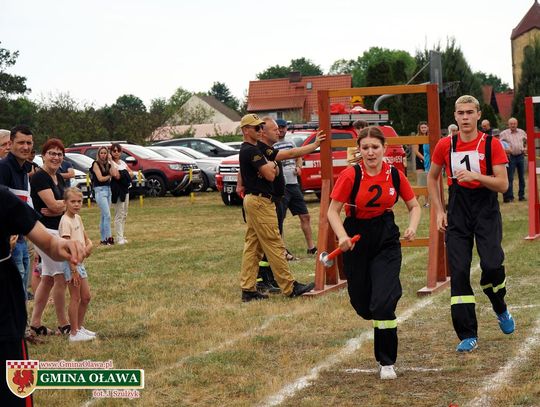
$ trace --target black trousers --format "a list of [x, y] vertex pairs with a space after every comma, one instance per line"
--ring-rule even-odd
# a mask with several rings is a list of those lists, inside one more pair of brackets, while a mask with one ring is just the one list
[[501, 246], [502, 238], [502, 221], [496, 193], [486, 188], [471, 189], [453, 185], [449, 188], [448, 219], [448, 225], [445, 239], [451, 277], [451, 313], [454, 328], [460, 340], [478, 336], [478, 327], [476, 315], [474, 294], [470, 282], [470, 272], [474, 239], [480, 259], [481, 275], [480, 283], [484, 292], [488, 297], [496, 314], [506, 311], [507, 307], [504, 299], [506, 292], [505, 282], [504, 253]]
[[362, 237], [356, 244], [353, 250], [344, 253], [344, 271], [348, 280], [348, 290], [351, 304], [359, 316], [367, 320], [373, 320], [374, 330], [374, 349], [375, 359], [382, 365], [393, 365], [397, 358], [398, 339], [397, 334], [397, 321], [395, 313], [398, 301], [403, 293], [399, 277], [402, 257], [399, 239], [399, 229], [394, 221], [394, 216], [392, 212], [388, 212], [380, 216], [370, 219], [359, 219], [347, 217], [344, 223], [344, 227], [350, 237], [358, 233]]
[[25, 398], [20, 398], [14, 395], [8, 387], [6, 380], [6, 360], [27, 360], [28, 358], [27, 350], [25, 341], [22, 338], [17, 340], [7, 341], [0, 341], [0, 363], [3, 363], [0, 367], [0, 406], [4, 407], [27, 406], [33, 406], [33, 402], [32, 395]]

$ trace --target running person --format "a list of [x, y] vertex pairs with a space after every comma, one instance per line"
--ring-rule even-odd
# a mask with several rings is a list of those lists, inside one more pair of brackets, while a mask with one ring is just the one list
[[[477, 348], [478, 337], [474, 295], [470, 282], [470, 272], [474, 239], [476, 242], [482, 271], [480, 281], [481, 287], [490, 300], [499, 321], [500, 328], [506, 335], [514, 332], [514, 321], [508, 310], [504, 299], [506, 292], [506, 282], [505, 269], [503, 265], [504, 255], [501, 244], [502, 238], [502, 221], [497, 196], [498, 192], [504, 193], [508, 187], [506, 168], [507, 158], [500, 141], [477, 130], [477, 123], [481, 116], [478, 99], [465, 94], [456, 100], [454, 117], [459, 127], [459, 134], [441, 139], [436, 145], [428, 178], [428, 189], [437, 217], [437, 223], [439, 231], [446, 231], [446, 243], [451, 279], [451, 312], [454, 328], [460, 341], [455, 351], [470, 352]], [[449, 189], [448, 213], [444, 211], [438, 181], [444, 165], [446, 167]]]
[[[396, 379], [394, 366], [397, 356], [398, 340], [395, 310], [402, 293], [401, 283], [399, 277], [402, 259], [399, 228], [395, 223], [392, 208], [401, 195], [409, 211], [409, 224], [403, 235], [406, 240], [414, 240], [421, 213], [421, 210], [409, 182], [403, 173], [383, 161], [386, 145], [385, 137], [379, 127], [368, 127], [361, 130], [357, 140], [362, 159], [361, 163], [347, 168], [340, 174], [331, 194], [332, 199], [328, 211], [328, 220], [339, 241], [339, 247], [343, 252], [344, 270], [347, 277], [350, 301], [357, 314], [368, 320], [373, 320], [375, 358], [379, 365], [381, 379]], [[351, 237], [359, 233], [362, 237], [356, 244], [352, 244]], [[345, 205], [346, 219], [342, 225], [340, 212]]]

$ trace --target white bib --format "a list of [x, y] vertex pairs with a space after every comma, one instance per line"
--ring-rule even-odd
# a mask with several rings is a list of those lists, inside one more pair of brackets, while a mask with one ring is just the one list
[[480, 159], [478, 151], [474, 150], [470, 151], [466, 151], [452, 152], [450, 156], [451, 160], [451, 166], [454, 173], [459, 170], [465, 170], [477, 173], [481, 173], [480, 168]]

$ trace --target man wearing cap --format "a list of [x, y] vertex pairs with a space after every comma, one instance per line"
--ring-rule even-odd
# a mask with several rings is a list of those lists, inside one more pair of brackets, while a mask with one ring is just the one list
[[325, 138], [322, 132], [318, 133], [315, 143], [292, 150], [282, 151], [275, 150], [262, 152], [257, 144], [261, 137], [265, 122], [254, 114], [248, 114], [241, 118], [241, 128], [244, 141], [240, 150], [240, 173], [245, 194], [243, 204], [247, 225], [243, 255], [240, 282], [243, 302], [266, 299], [268, 295], [256, 291], [256, 283], [260, 259], [265, 252], [276, 280], [283, 294], [289, 297], [296, 297], [312, 290], [315, 284], [302, 284], [294, 280], [284, 255], [285, 247], [282, 239], [279, 233], [278, 224], [272, 192], [272, 182], [278, 174], [279, 169], [276, 159], [281, 160], [295, 158], [315, 150]]
[[[307, 207], [298, 181], [298, 177], [301, 173], [302, 164], [302, 160], [299, 156], [297, 159], [283, 160], [283, 171], [285, 179], [285, 194], [283, 199], [280, 203], [281, 215], [282, 223], [289, 208], [293, 216], [298, 215], [300, 221], [300, 225], [304, 235], [307, 245], [307, 254], [315, 254], [317, 249], [313, 241], [309, 212]], [[287, 122], [282, 119], [275, 120], [279, 130], [279, 140], [273, 147], [278, 150], [289, 150], [295, 148], [294, 143], [285, 140], [285, 136], [287, 131]]]

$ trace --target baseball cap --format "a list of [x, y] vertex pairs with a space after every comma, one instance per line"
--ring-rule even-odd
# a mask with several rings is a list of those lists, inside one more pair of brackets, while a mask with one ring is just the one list
[[287, 122], [286, 120], [282, 119], [278, 119], [277, 118], [276, 123], [278, 126], [279, 127], [286, 127], [288, 123]]
[[259, 125], [264, 123], [264, 121], [260, 119], [258, 115], [254, 114], [247, 114], [242, 117], [240, 124], [240, 127], [249, 126], [254, 126]]

